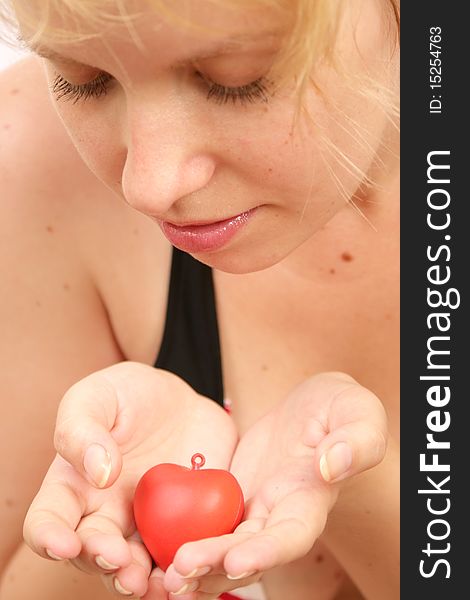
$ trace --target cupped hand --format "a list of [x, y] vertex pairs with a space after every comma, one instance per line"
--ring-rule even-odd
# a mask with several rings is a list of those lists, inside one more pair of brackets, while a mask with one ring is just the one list
[[162, 580], [167, 591], [188, 591], [179, 598], [186, 600], [211, 600], [221, 593], [256, 581], [267, 570], [293, 561], [307, 554], [324, 528], [328, 514], [336, 500], [340, 481], [374, 466], [382, 460], [386, 447], [387, 430], [385, 412], [378, 398], [347, 375], [340, 373], [325, 373], [310, 378], [294, 389], [284, 401], [252, 426], [239, 441], [230, 469], [242, 486], [247, 502], [244, 520], [233, 534], [186, 544], [180, 548]]
[[[228, 469], [237, 441], [237, 433], [229, 416], [213, 402], [199, 395], [176, 375], [138, 363], [123, 362], [93, 374], [74, 385], [65, 395], [60, 404], [55, 435], [57, 454], [27, 515], [24, 527], [24, 537], [29, 546], [39, 555], [57, 560], [68, 559], [84, 571], [103, 574], [108, 590], [125, 595], [143, 596], [147, 590], [153, 562], [136, 532], [132, 510], [132, 503], [135, 487], [146, 470], [159, 463], [170, 462], [189, 466], [192, 455], [197, 452], [204, 454], [207, 468]], [[152, 594], [153, 599], [167, 598], [167, 593], [162, 590]]]

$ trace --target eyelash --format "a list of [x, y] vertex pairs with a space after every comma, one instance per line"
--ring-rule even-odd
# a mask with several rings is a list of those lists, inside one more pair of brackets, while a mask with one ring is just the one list
[[[230, 87], [221, 85], [211, 81], [200, 73], [196, 72], [197, 76], [204, 81], [208, 88], [206, 99], [211, 100], [220, 105], [230, 102], [235, 105], [238, 101], [241, 105], [249, 103], [252, 104], [256, 102], [268, 102], [269, 89], [268, 91], [269, 82], [262, 77], [245, 85], [237, 87]], [[100, 98], [108, 93], [108, 84], [112, 80], [112, 76], [107, 73], [103, 73], [91, 81], [84, 84], [74, 84], [69, 82], [59, 74], [55, 78], [51, 85], [51, 89], [57, 100], [64, 99], [70, 101], [74, 104], [81, 100], [86, 100], [90, 98]]]
[[248, 103], [252, 104], [258, 101], [268, 103], [268, 90], [269, 84], [268, 80], [262, 77], [254, 81], [242, 86], [234, 87], [224, 86], [209, 80], [197, 71], [197, 76], [201, 78], [209, 87], [206, 98], [214, 101], [218, 104], [227, 104], [228, 102], [245, 104]]
[[103, 73], [91, 81], [85, 84], [72, 84], [60, 75], [57, 75], [51, 85], [51, 89], [57, 100], [61, 100], [63, 98], [70, 101], [74, 104], [81, 100], [85, 100], [92, 97], [94, 98], [98, 98], [107, 94], [108, 90], [107, 85], [113, 77], [107, 73]]

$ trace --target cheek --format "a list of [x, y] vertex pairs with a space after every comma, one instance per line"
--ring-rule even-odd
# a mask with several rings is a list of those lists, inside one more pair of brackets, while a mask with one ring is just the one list
[[56, 109], [73, 143], [82, 159], [95, 176], [112, 189], [120, 193], [120, 183], [122, 171], [126, 156], [126, 150], [120, 138], [120, 132], [111, 116], [107, 116], [105, 111], [98, 111], [92, 107], [91, 102], [88, 107], [79, 105], [63, 106], [59, 103]]
[[361, 185], [371, 182], [375, 175], [375, 167], [381, 150], [389, 119], [383, 107], [374, 99], [363, 94], [360, 88], [353, 86], [338, 74], [331, 72], [326, 80], [328, 84], [322, 87], [322, 98], [312, 91], [308, 95], [308, 114], [305, 118], [305, 128], [315, 141], [315, 152], [314, 167], [316, 171], [315, 182], [319, 184], [317, 190], [325, 197], [335, 201], [335, 205], [339, 207], [344, 206], [357, 192]]
[[233, 117], [226, 122], [219, 140], [219, 147], [223, 149], [225, 160], [245, 185], [260, 194], [269, 196], [269, 203], [288, 206], [290, 211], [297, 211], [310, 193], [323, 186], [322, 178], [324, 175], [319, 168], [321, 161], [314, 132], [293, 126], [295, 114], [293, 101], [277, 101], [260, 109], [255, 116], [237, 119]]
[[[305, 96], [305, 106], [309, 114], [295, 119], [295, 103], [290, 99], [269, 107], [265, 113], [250, 121], [240, 121], [225, 127], [226, 136], [222, 143], [233, 168], [239, 171], [240, 178], [260, 195], [268, 198], [267, 202], [308, 220], [310, 224], [322, 224], [346, 204], [344, 194], [352, 196], [359, 184], [357, 173], [367, 169], [374, 153], [371, 147], [362, 154], [351, 140], [351, 136], [345, 132], [347, 120], [344, 115], [333, 114], [331, 110], [316, 93], [310, 92]], [[357, 172], [349, 167], [352, 162], [357, 163]], [[346, 168], [339, 162], [345, 160]], [[234, 135], [230, 139], [228, 131]]]

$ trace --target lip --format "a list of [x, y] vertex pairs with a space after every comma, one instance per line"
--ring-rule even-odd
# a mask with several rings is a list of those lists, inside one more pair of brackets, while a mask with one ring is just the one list
[[207, 222], [190, 223], [178, 225], [165, 221], [158, 221], [159, 224], [165, 236], [173, 245], [182, 250], [191, 253], [205, 252], [218, 250], [227, 244], [248, 222], [256, 211], [257, 207], [221, 221], [213, 222]]

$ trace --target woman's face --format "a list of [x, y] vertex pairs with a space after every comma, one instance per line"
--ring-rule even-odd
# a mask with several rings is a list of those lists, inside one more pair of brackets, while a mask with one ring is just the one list
[[[355, 193], [362, 178], [357, 174], [370, 171], [387, 124], [385, 113], [352, 90], [331, 66], [316, 67], [314, 75], [322, 93], [312, 87], [306, 93], [304, 104], [309, 113], [293, 127], [297, 100], [293, 85], [285, 85], [273, 94], [274, 84], [265, 78], [285, 30], [278, 14], [267, 9], [234, 10], [220, 3], [191, 0], [171, 4], [171, 8], [195, 26], [156, 14], [144, 0], [132, 3], [144, 13], [132, 26], [140, 41], [137, 45], [123, 25], [115, 26], [97, 39], [63, 45], [41, 45], [41, 53], [59, 53], [46, 60], [47, 77], [59, 91], [51, 94], [58, 112], [79, 153], [96, 176], [134, 208], [156, 220], [172, 241], [208, 265], [228, 272], [241, 273], [259, 270], [277, 263], [300, 246], [340, 210]], [[381, 4], [368, 0], [349, 0], [336, 51], [348, 73], [378, 73], [384, 85], [391, 86], [390, 45]], [[234, 218], [231, 223], [197, 229], [190, 224], [212, 223]]]

